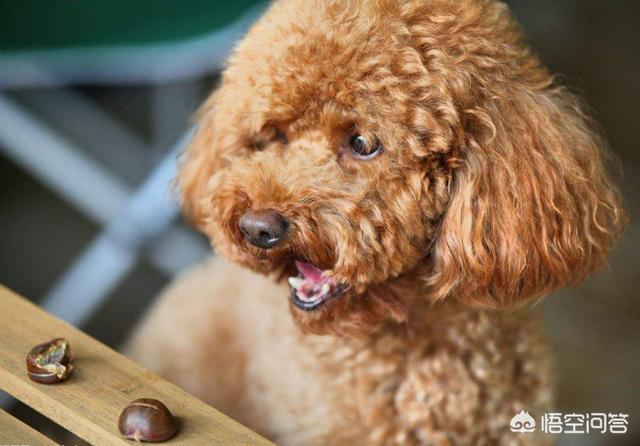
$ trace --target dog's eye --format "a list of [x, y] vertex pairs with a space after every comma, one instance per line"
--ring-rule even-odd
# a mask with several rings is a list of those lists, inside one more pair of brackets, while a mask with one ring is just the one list
[[288, 139], [284, 131], [280, 130], [277, 130], [276, 134], [276, 138], [281, 144], [286, 145], [289, 143]]
[[286, 134], [283, 130], [278, 129], [274, 127], [267, 127], [257, 134], [253, 136], [251, 140], [251, 144], [254, 150], [259, 151], [263, 150], [272, 143], [277, 142], [281, 143], [283, 145], [287, 145], [289, 141], [288, 140]]
[[351, 137], [350, 141], [350, 145], [352, 153], [356, 158], [364, 160], [373, 158], [380, 154], [383, 148], [380, 142], [376, 139], [372, 142], [368, 142], [366, 138], [359, 134], [356, 134]]
[[280, 143], [281, 144], [287, 146], [285, 145], [289, 144], [289, 140], [287, 138], [287, 134], [283, 131], [285, 130], [276, 130], [276, 138]]

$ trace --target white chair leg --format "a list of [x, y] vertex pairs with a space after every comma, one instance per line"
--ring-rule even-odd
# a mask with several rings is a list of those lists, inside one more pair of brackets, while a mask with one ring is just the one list
[[78, 327], [88, 318], [109, 293], [133, 267], [143, 246], [161, 234], [169, 227], [179, 211], [177, 204], [171, 197], [169, 188], [175, 172], [177, 154], [189, 136], [185, 136], [175, 149], [171, 151], [132, 197], [123, 212], [108, 225], [103, 231], [77, 259], [41, 302], [41, 306], [51, 313]]
[[[84, 214], [101, 225], [107, 225], [125, 209], [132, 192], [107, 170], [96, 163], [79, 148], [75, 146], [21, 107], [6, 95], [0, 93], [0, 122], [8, 124], [0, 126], [0, 151], [19, 165]], [[190, 262], [197, 260], [208, 252], [206, 246], [190, 232], [173, 227], [162, 240], [152, 246], [149, 253], [149, 259], [153, 265], [170, 276], [174, 275]], [[161, 253], [176, 252], [172, 259], [165, 259]], [[180, 245], [179, 253], [175, 251], [175, 245]], [[176, 157], [175, 151], [169, 157]], [[161, 190], [166, 190], [166, 186], [161, 186]]]
[[5, 94], [0, 93], [0, 149], [4, 154], [44, 183], [59, 195], [97, 222], [104, 224], [116, 216], [124, 206], [131, 192], [112, 174], [95, 163], [83, 151], [72, 144], [55, 131], [37, 119]]

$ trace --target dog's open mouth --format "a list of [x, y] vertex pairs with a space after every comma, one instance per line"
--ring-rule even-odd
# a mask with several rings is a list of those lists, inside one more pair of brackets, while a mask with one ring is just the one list
[[314, 265], [308, 262], [296, 261], [295, 265], [298, 271], [298, 275], [294, 277], [289, 277], [288, 281], [292, 289], [292, 302], [299, 308], [306, 311], [314, 310], [328, 300], [342, 294], [342, 287], [331, 278], [325, 275], [323, 271]]

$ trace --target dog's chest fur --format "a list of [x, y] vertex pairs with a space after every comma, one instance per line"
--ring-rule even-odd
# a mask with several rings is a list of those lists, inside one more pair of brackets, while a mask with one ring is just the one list
[[[545, 343], [538, 334], [537, 319], [533, 314], [499, 315], [447, 305], [429, 306], [425, 305], [415, 310], [412, 320], [406, 325], [389, 327], [367, 338], [353, 339], [302, 335], [292, 325], [288, 334], [280, 333], [297, 361], [291, 362], [284, 356], [279, 359], [280, 374], [287, 377], [283, 387], [276, 386], [271, 389], [280, 395], [274, 398], [286, 402], [289, 420], [282, 424], [284, 435], [276, 434], [283, 444], [419, 445], [478, 444], [480, 438], [494, 438], [494, 444], [500, 444], [512, 435], [508, 429], [509, 419], [519, 410], [539, 411], [549, 406], [550, 400]], [[475, 420], [487, 416], [493, 419], [494, 425], [476, 427]], [[272, 393], [264, 404], [269, 404], [274, 400]], [[544, 439], [536, 438], [537, 444], [545, 444]], [[262, 391], [271, 386], [265, 381]]]
[[[549, 410], [550, 392], [548, 355], [535, 315], [530, 313], [497, 314], [449, 305], [421, 305], [412, 312], [409, 323], [386, 328], [368, 337], [359, 339], [304, 335], [294, 324], [288, 310], [286, 287], [217, 258], [190, 272], [174, 283], [158, 301], [129, 343], [127, 353], [143, 364], [246, 425], [285, 446], [489, 445], [547, 444], [545, 440], [528, 434], [514, 438], [507, 427], [511, 416], [525, 409], [535, 416]], [[489, 419], [490, 423], [476, 423], [480, 419]]]

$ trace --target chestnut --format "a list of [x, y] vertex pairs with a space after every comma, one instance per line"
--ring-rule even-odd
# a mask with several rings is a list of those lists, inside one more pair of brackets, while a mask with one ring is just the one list
[[71, 351], [69, 341], [63, 338], [57, 338], [47, 342], [43, 343], [36, 346], [31, 349], [26, 358], [26, 364], [29, 378], [33, 381], [44, 384], [51, 384], [60, 382], [64, 380], [70, 375], [73, 370], [71, 362]]
[[175, 436], [178, 430], [176, 421], [169, 410], [162, 402], [155, 399], [146, 398], [142, 398], [133, 401], [123, 410], [119, 418], [118, 427], [121, 434], [124, 438], [137, 441], [150, 442], [160, 442], [168, 440]]

